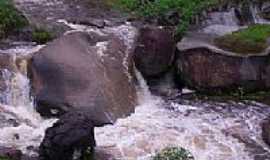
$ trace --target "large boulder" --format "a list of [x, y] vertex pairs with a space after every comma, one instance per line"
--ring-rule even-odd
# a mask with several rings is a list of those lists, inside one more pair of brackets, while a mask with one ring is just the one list
[[69, 111], [75, 110], [86, 110], [89, 117], [96, 120], [100, 125], [104, 123], [112, 123], [118, 118], [126, 116], [133, 112], [136, 104], [136, 93], [132, 77], [129, 73], [132, 69], [131, 61], [127, 52], [127, 47], [123, 40], [113, 34], [105, 35], [100, 35], [95, 33], [73, 32], [63, 36], [49, 44], [34, 55], [29, 65], [29, 70], [32, 87], [32, 93], [35, 100], [37, 111], [43, 116], [59, 116]]
[[71, 112], [61, 116], [59, 121], [58, 121], [51, 127], [46, 130], [46, 134], [44, 139], [40, 146], [39, 150], [39, 154], [40, 160], [71, 160], [75, 157], [82, 159], [83, 156], [86, 156], [87, 152], [91, 156], [95, 146], [94, 131], [94, 125], [89, 117], [84, 112], [80, 111], [74, 111], [76, 112]]
[[173, 32], [168, 29], [159, 27], [148, 26], [144, 26], [146, 27], [141, 28], [139, 33], [137, 45], [135, 51], [134, 58], [135, 64], [138, 69], [143, 75], [145, 77], [149, 77], [158, 76], [163, 73], [167, 71], [170, 66], [171, 66], [174, 59], [176, 44], [175, 46], [174, 38], [172, 33]]
[[270, 58], [269, 54], [263, 53], [256, 55], [239, 55], [229, 52], [224, 51], [214, 46], [208, 44], [198, 43], [192, 43], [191, 40], [189, 44], [178, 43], [179, 52], [177, 56], [176, 68], [177, 68], [178, 75], [183, 82], [190, 87], [191, 87], [203, 92], [222, 91], [230, 91], [238, 89], [242, 89], [248, 91], [261, 90], [270, 89], [270, 74], [269, 70], [270, 64], [269, 58]]

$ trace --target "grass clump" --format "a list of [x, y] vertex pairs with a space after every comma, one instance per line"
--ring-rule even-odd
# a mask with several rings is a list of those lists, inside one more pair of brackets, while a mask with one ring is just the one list
[[0, 160], [12, 160], [6, 157], [0, 156]]
[[270, 36], [270, 25], [264, 24], [256, 24], [258, 25], [254, 25], [247, 27], [249, 28], [242, 29], [238, 31], [223, 36], [218, 38], [215, 40], [215, 44], [219, 47], [225, 50], [226, 50], [242, 54], [255, 53], [259, 53], [265, 50], [269, 45], [267, 41]]
[[34, 30], [32, 34], [33, 41], [39, 43], [37, 44], [42, 44], [47, 43], [47, 42], [52, 40], [54, 38], [53, 34], [48, 31], [45, 29], [38, 28]]
[[158, 153], [153, 158], [153, 160], [194, 160], [194, 158], [191, 154], [190, 152], [183, 148], [179, 147], [168, 147], [164, 149]]
[[193, 16], [201, 12], [202, 10], [207, 8], [212, 5], [216, 4], [218, 0], [115, 0], [117, 5], [121, 7], [123, 9], [131, 12], [136, 14], [137, 15], [148, 18], [157, 18], [155, 17], [161, 18], [161, 19], [166, 21], [166, 17], [168, 16], [168, 13], [173, 12], [177, 14], [179, 18], [177, 30], [178, 34], [182, 34], [186, 31]]
[[20, 14], [13, 5], [11, 1], [12, 0], [0, 0], [0, 38], [2, 38], [6, 36], [10, 33], [14, 31], [16, 31], [22, 28], [28, 24], [28, 23], [25, 17]]

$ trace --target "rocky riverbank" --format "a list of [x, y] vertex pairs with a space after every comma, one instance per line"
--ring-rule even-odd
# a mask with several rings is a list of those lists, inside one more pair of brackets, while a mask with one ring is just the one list
[[[182, 147], [190, 151], [196, 160], [263, 160], [270, 159], [269, 144], [269, 123], [270, 109], [267, 104], [245, 99], [244, 94], [263, 91], [267, 94], [270, 86], [269, 55], [269, 47], [260, 53], [241, 54], [223, 49], [214, 44], [214, 39], [257, 23], [268, 23], [267, 16], [267, 3], [249, 3], [248, 15], [244, 10], [238, 11], [242, 6], [229, 5], [219, 10], [209, 9], [182, 39], [178, 43], [175, 38], [174, 26], [159, 26], [139, 21], [132, 21], [122, 13], [112, 9], [98, 1], [42, 0], [14, 0], [15, 5], [33, 27], [43, 28], [54, 35], [45, 45], [38, 45], [38, 41], [18, 39], [3, 40], [0, 57], [0, 88], [1, 92], [0, 125], [0, 156], [12, 159], [33, 159], [50, 160], [87, 159], [94, 158], [98, 160], [118, 159], [123, 160], [151, 160], [156, 153], [167, 147]], [[210, 93], [215, 95], [229, 92], [233, 95], [241, 97], [240, 102], [232, 98], [221, 101], [210, 99], [186, 98], [193, 94], [185, 93], [187, 88], [193, 89], [192, 93]]]

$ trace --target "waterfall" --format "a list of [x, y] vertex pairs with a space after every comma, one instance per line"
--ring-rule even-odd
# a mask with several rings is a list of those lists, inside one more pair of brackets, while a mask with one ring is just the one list
[[[221, 10], [208, 13], [207, 15], [201, 23], [201, 27], [200, 32], [207, 33], [207, 34], [224, 35], [224, 34], [233, 32], [246, 27], [251, 24], [269, 24], [270, 22], [262, 17], [261, 14], [261, 10], [260, 5], [255, 3], [256, 2], [251, 2], [248, 7], [248, 9], [244, 11], [242, 8], [241, 4], [238, 6], [233, 7], [227, 10]], [[240, 15], [237, 16], [236, 11], [237, 9]], [[244, 22], [240, 22], [243, 21], [243, 18], [245, 19]], [[246, 17], [242, 17], [244, 16], [248, 16]], [[248, 13], [243, 13], [246, 12]]]
[[251, 4], [250, 9], [254, 23], [257, 24], [269, 24], [270, 22], [268, 20], [264, 19], [260, 16], [260, 8], [256, 5], [252, 5]]
[[[0, 52], [7, 54], [12, 57], [13, 63], [14, 68], [10, 69], [5, 68], [1, 69], [2, 76], [4, 81], [3, 82], [6, 87], [4, 92], [1, 94], [0, 115], [2, 121], [7, 123], [0, 128], [0, 146], [10, 147], [14, 147], [23, 151], [23, 153], [33, 155], [31, 154], [36, 154], [34, 150], [30, 150], [38, 147], [45, 133], [45, 129], [52, 125], [55, 120], [51, 119], [47, 120], [42, 119], [39, 114], [35, 111], [32, 98], [30, 96], [30, 89], [29, 80], [27, 76], [27, 60], [23, 58], [25, 58], [30, 54], [39, 50], [42, 46], [33, 46], [29, 47], [21, 47], [7, 50], [3, 50]], [[20, 62], [18, 65], [18, 60]]]

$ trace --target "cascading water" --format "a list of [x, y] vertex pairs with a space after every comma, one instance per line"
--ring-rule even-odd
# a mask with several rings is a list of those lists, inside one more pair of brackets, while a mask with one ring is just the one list
[[[11, 65], [13, 65], [13, 69], [8, 69], [4, 68], [0, 70], [3, 76], [4, 82], [3, 82], [6, 87], [4, 92], [1, 95], [2, 104], [0, 104], [0, 116], [1, 120], [0, 135], [0, 146], [13, 147], [22, 150], [26, 154], [36, 154], [31, 149], [38, 147], [45, 133], [45, 129], [52, 125], [55, 120], [45, 120], [41, 118], [39, 114], [35, 111], [32, 99], [30, 96], [30, 88], [29, 81], [27, 77], [26, 67], [27, 63], [25, 58], [30, 54], [39, 50], [42, 46], [20, 46], [22, 47], [11, 49], [5, 50], [1, 50], [2, 53], [8, 54], [11, 58], [13, 62]], [[20, 63], [18, 62], [20, 59]]]
[[183, 147], [191, 151], [196, 160], [253, 160], [256, 153], [251, 152], [251, 149], [246, 146], [247, 145], [232, 135], [247, 136], [260, 146], [266, 150], [266, 154], [270, 154], [269, 149], [263, 143], [260, 136], [260, 130], [259, 126], [260, 121], [266, 117], [270, 110], [269, 106], [253, 103], [250, 105], [246, 105], [239, 103], [231, 104], [227, 103], [186, 105], [182, 105], [172, 102], [166, 102], [159, 97], [151, 95], [145, 82], [141, 75], [137, 73], [137, 77], [140, 82], [140, 86], [138, 90], [139, 99], [139, 103], [134, 114], [127, 118], [118, 120], [116, 124], [96, 129], [96, 136], [98, 149], [103, 150], [114, 156], [114, 159], [125, 160], [150, 160], [152, 155], [164, 148], [170, 146], [178, 146]]
[[[111, 155], [111, 159], [128, 160], [149, 160], [153, 154], [167, 146], [180, 146], [189, 150], [194, 156], [196, 160], [254, 160], [256, 156], [260, 156], [265, 160], [270, 159], [270, 149], [262, 142], [260, 124], [262, 120], [269, 116], [270, 110], [269, 106], [252, 102], [241, 103], [231, 102], [222, 103], [214, 102], [191, 102], [179, 103], [175, 101], [165, 101], [160, 97], [154, 96], [150, 93], [147, 85], [141, 75], [137, 71], [137, 78], [139, 82], [138, 91], [139, 99], [139, 103], [134, 114], [124, 119], [119, 119], [115, 124], [96, 129], [97, 150], [101, 150]], [[2, 103], [0, 106], [0, 146], [15, 147], [20, 149], [25, 153], [35, 154], [30, 148], [37, 147], [41, 141], [46, 128], [52, 125], [55, 120], [44, 120], [35, 112], [31, 98], [29, 96], [29, 81], [26, 76], [25, 67], [23, 62], [20, 68], [16, 61], [24, 56], [18, 53], [23, 53], [30, 54], [40, 49], [40, 46], [35, 47], [31, 46], [1, 51], [13, 55], [15, 70], [4, 69], [0, 71], [3, 76], [7, 87], [1, 95], [0, 99]], [[97, 29], [81, 25], [76, 25], [68, 23], [64, 20], [59, 20], [58, 23], [63, 23], [73, 29], [73, 31], [94, 32], [99, 34], [116, 33], [124, 38], [129, 46], [134, 35], [133, 28], [129, 25], [124, 25], [114, 28]], [[222, 18], [228, 26], [234, 24], [230, 31], [235, 30], [238, 26], [233, 22], [234, 18], [233, 12], [229, 12]], [[43, 0], [15, 0], [20, 3], [31, 2], [43, 3]], [[106, 43], [97, 45], [102, 50]], [[46, 5], [54, 6], [53, 2]], [[122, 65], [127, 65], [124, 61]], [[224, 31], [224, 28], [219, 29]], [[100, 55], [102, 59], [103, 54]]]
[[[269, 150], [263, 143], [260, 136], [259, 122], [270, 114], [270, 107], [255, 103], [248, 104], [234, 103], [235, 104], [225, 103], [211, 104], [206, 103], [187, 105], [181, 105], [172, 101], [168, 102], [159, 97], [151, 95], [147, 85], [140, 73], [136, 72], [139, 83], [138, 89], [139, 103], [134, 114], [124, 119], [120, 119], [113, 125], [96, 129], [97, 150], [103, 150], [110, 153], [113, 159], [128, 160], [147, 160], [160, 149], [169, 146], [180, 146], [190, 150], [196, 160], [252, 160], [256, 153], [251, 152], [244, 142], [241, 142], [235, 135], [239, 134], [248, 137], [264, 149], [269, 155]], [[34, 110], [32, 102], [29, 96], [29, 82], [24, 71], [25, 65], [20, 65], [16, 70], [10, 71], [6, 69], [2, 70], [8, 87], [2, 96], [5, 100], [1, 107], [1, 117], [7, 119], [8, 125], [1, 127], [0, 138], [0, 145], [16, 147], [27, 153], [33, 154], [34, 152], [30, 150], [28, 146], [32, 146], [37, 147], [42, 139], [45, 129], [50, 126], [56, 120], [43, 120]], [[20, 56], [14, 55], [14, 63]], [[16, 124], [10, 123], [12, 119], [15, 120]]]
[[[230, 9], [226, 10], [222, 10], [208, 13], [206, 19], [201, 22], [200, 26], [205, 26], [199, 31], [201, 32], [209, 34], [223, 35], [227, 33], [233, 32], [246, 27], [251, 24], [269, 24], [269, 21], [265, 19], [261, 16], [261, 10], [260, 5], [259, 5], [255, 3], [250, 3], [248, 9], [246, 7], [246, 11], [242, 11], [241, 6], [241, 4]], [[245, 18], [249, 20], [246, 22], [241, 22], [241, 18], [239, 19], [237, 15], [236, 10], [240, 12], [248, 12]], [[239, 14], [243, 14], [245, 13], [241, 13]]]

